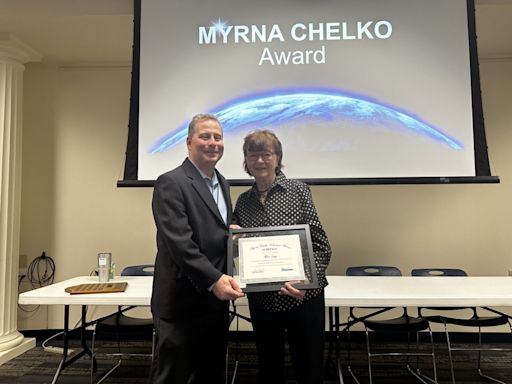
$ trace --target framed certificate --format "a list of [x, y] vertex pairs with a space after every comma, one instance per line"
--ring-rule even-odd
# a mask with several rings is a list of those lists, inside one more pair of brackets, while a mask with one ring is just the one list
[[319, 287], [316, 273], [309, 224], [302, 225], [244, 228], [231, 230], [228, 242], [228, 274], [235, 277], [244, 292], [276, 291], [283, 287], [285, 282], [296, 282], [292, 285], [298, 289], [311, 289]]

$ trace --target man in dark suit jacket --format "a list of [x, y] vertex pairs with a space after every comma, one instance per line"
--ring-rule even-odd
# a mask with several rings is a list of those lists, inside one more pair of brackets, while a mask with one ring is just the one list
[[219, 121], [212, 115], [202, 114], [194, 116], [189, 126], [187, 141], [188, 157], [181, 166], [160, 176], [155, 183], [152, 206], [157, 232], [157, 249], [151, 305], [156, 331], [155, 355], [151, 371], [151, 383], [179, 384], [220, 383], [223, 375], [228, 331], [228, 300], [234, 300], [244, 295], [234, 279], [226, 274], [227, 235], [232, 212], [228, 183], [215, 167], [222, 156], [224, 150], [222, 131]]

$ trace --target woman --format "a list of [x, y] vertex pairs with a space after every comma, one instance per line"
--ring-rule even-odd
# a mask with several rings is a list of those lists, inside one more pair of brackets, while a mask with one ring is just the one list
[[323, 360], [325, 336], [325, 309], [323, 288], [327, 285], [325, 273], [331, 254], [329, 242], [318, 218], [309, 187], [304, 183], [286, 178], [282, 171], [282, 146], [276, 135], [270, 130], [257, 130], [245, 136], [243, 148], [245, 171], [254, 178], [255, 182], [251, 188], [239, 196], [234, 213], [235, 223], [242, 227], [258, 227], [309, 224], [311, 233], [315, 263], [320, 289], [297, 290], [289, 281], [277, 292], [248, 293], [249, 305], [259, 361], [258, 384], [285, 383], [284, 371], [285, 335], [287, 335], [291, 359], [296, 380], [301, 384], [323, 383]]

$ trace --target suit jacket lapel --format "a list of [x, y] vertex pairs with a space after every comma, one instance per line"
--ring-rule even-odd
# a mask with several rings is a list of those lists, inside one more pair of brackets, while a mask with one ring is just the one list
[[227, 210], [227, 225], [229, 226], [231, 223], [232, 208], [230, 195], [229, 190], [229, 185], [225, 178], [218, 172], [217, 173], [218, 179], [223, 193], [226, 204]]
[[[198, 194], [208, 207], [213, 214], [224, 224], [225, 224], [223, 219], [220, 214], [219, 210], [215, 202], [211, 193], [206, 184], [206, 183], [190, 160], [187, 158], [182, 165], [183, 165], [186, 174], [192, 181], [192, 187], [196, 190]], [[230, 215], [231, 207], [228, 200], [226, 200], [226, 204], [228, 208], [228, 219], [230, 219]], [[224, 191], [224, 187], [221, 182], [223, 193]]]

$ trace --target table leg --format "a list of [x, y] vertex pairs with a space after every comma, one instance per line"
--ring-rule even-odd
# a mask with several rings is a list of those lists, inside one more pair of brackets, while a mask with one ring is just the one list
[[52, 384], [56, 383], [59, 377], [61, 372], [65, 367], [67, 358], [68, 346], [69, 319], [69, 305], [64, 305], [64, 317], [63, 340], [63, 355], [56, 372], [53, 379]]
[[84, 352], [91, 357], [92, 357], [92, 353], [86, 343], [86, 330], [87, 322], [86, 317], [87, 311], [87, 307], [86, 305], [82, 305], [81, 324], [81, 345], [82, 347]]
[[[63, 341], [63, 355], [53, 379], [52, 384], [56, 383], [61, 373], [64, 369], [83, 356], [87, 354], [92, 358], [92, 353], [86, 343], [86, 329], [87, 325], [86, 316], [86, 312], [87, 306], [83, 305], [82, 307], [81, 320], [80, 332], [81, 336], [81, 344], [82, 350], [69, 359], [68, 360], [69, 342], [69, 333], [73, 330], [69, 330], [69, 305], [64, 305], [64, 318]], [[96, 371], [97, 370], [97, 366], [95, 358], [93, 360], [93, 370]]]

